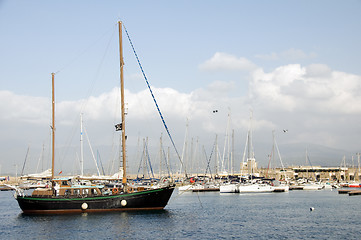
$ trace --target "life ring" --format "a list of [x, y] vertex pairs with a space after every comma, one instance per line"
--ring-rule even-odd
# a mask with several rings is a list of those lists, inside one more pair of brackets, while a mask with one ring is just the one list
[[82, 209], [85, 210], [88, 208], [88, 204], [84, 202], [81, 206]]
[[127, 205], [127, 201], [123, 199], [121, 202], [121, 206], [123, 206], [123, 207]]
[[118, 194], [119, 191], [118, 188], [113, 188], [112, 190], [112, 194]]

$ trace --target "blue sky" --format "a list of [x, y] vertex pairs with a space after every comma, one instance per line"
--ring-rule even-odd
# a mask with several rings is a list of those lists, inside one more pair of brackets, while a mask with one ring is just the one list
[[[46, 102], [50, 97], [50, 72], [56, 72], [56, 93], [59, 106], [59, 129], [72, 124], [79, 115], [79, 103], [94, 101], [91, 108], [95, 111], [109, 97], [119, 81], [116, 23], [119, 19], [125, 23], [150, 82], [159, 94], [161, 108], [168, 117], [169, 125], [176, 126], [175, 132], [178, 148], [182, 148], [186, 117], [190, 118], [191, 133], [204, 139], [213, 139], [213, 133], [224, 135], [227, 112], [231, 109], [235, 129], [239, 132], [239, 148], [243, 150], [244, 135], [247, 130], [249, 109], [253, 108], [255, 120], [255, 137], [269, 135], [272, 129], [293, 128], [293, 135], [279, 140], [284, 143], [313, 143], [355, 152], [360, 148], [360, 128], [356, 125], [361, 115], [358, 93], [361, 89], [359, 59], [361, 55], [360, 1], [128, 1], [0, 1], [0, 85], [1, 99], [0, 110], [4, 115], [0, 120], [2, 132], [1, 140], [3, 156], [14, 161], [22, 162], [28, 145], [32, 145], [35, 158], [48, 130], [48, 110]], [[144, 80], [139, 77], [139, 70], [128, 43], [125, 41], [126, 80], [130, 98], [141, 95], [145, 87]], [[202, 117], [213, 108], [218, 108], [222, 110], [217, 123], [207, 123]], [[98, 114], [84, 109], [89, 126], [101, 126]], [[161, 125], [151, 131], [141, 130], [140, 136], [154, 135], [154, 140], [160, 137]], [[109, 145], [100, 141], [103, 131], [93, 132], [96, 146]], [[3, 168], [12, 171], [13, 165], [4, 160]], [[147, 105], [142, 107], [143, 119], [147, 116]], [[35, 103], [36, 107], [31, 108], [30, 103]], [[66, 142], [67, 137], [58, 141]]]
[[[105, 4], [101, 1], [78, 1], [74, 2], [50, 1], [2, 1], [1, 7], [2, 55], [2, 65], [6, 71], [1, 79], [5, 79], [8, 75], [18, 78], [11, 81], [5, 81], [4, 89], [32, 94], [32, 91], [38, 95], [48, 94], [41, 88], [26, 87], [27, 92], [20, 88], [17, 81], [26, 75], [35, 79], [31, 81], [23, 81], [33, 84], [39, 82], [33, 73], [40, 74], [41, 70], [46, 74], [60, 69], [90, 46], [115, 24], [118, 19], [123, 20], [128, 28], [145, 67], [152, 76], [154, 85], [160, 87], [171, 87], [188, 92], [203, 86], [217, 76], [207, 75], [198, 71], [198, 65], [209, 58], [216, 52], [224, 52], [247, 58], [268, 70], [283, 64], [294, 63], [323, 63], [333, 69], [356, 74], [361, 74], [357, 62], [361, 50], [357, 47], [360, 39], [359, 20], [360, 1], [349, 1], [347, 5], [338, 1], [272, 1], [184, 1], [180, 2], [164, 1], [109, 1]], [[315, 56], [302, 59], [289, 59], [265, 60], [256, 57], [275, 53], [279, 54], [290, 49], [300, 50], [305, 54]], [[104, 54], [104, 45], [94, 47], [100, 54]], [[193, 84], [184, 84], [189, 80]], [[79, 74], [86, 72], [79, 69]]]

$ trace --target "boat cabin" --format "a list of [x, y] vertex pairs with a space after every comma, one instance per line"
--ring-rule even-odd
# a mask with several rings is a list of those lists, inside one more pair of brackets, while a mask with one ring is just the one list
[[53, 195], [53, 194], [57, 196], [71, 197], [88, 196], [98, 196], [102, 195], [102, 191], [100, 190], [105, 187], [104, 186], [98, 185], [74, 185], [71, 183], [71, 179], [54, 179], [53, 182], [54, 188], [39, 188], [34, 190], [32, 194], [32, 196], [44, 197], [49, 197]]

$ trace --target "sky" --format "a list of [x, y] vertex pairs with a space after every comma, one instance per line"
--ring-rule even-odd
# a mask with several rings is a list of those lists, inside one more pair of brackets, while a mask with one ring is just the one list
[[[51, 73], [55, 72], [56, 118], [56, 172], [78, 173], [80, 153], [80, 118], [81, 112], [86, 135], [83, 140], [86, 170], [90, 173], [95, 171], [95, 159], [100, 159], [106, 172], [117, 163], [119, 132], [114, 132], [114, 124], [119, 123], [119, 54], [117, 24], [119, 20], [123, 22], [130, 36], [181, 158], [192, 168], [204, 166], [212, 155], [216, 137], [221, 161], [219, 168], [227, 168], [230, 150], [234, 145], [234, 166], [236, 171], [242, 159], [248, 129], [252, 125], [255, 156], [260, 166], [267, 166], [273, 142], [272, 130], [281, 152], [289, 152], [282, 160], [287, 164], [305, 164], [305, 149], [318, 145], [332, 152], [325, 161], [313, 158], [314, 164], [333, 165], [342, 161], [341, 149], [349, 163], [361, 149], [361, 95], [360, 41], [361, 1], [208, 1], [203, 0], [195, 1], [41, 1], [0, 0], [0, 174], [31, 173], [49, 167], [51, 111]], [[148, 137], [149, 155], [154, 166], [159, 165], [160, 138], [162, 134], [164, 153], [169, 149], [174, 172], [179, 166], [179, 162], [152, 100], [124, 30], [123, 32], [127, 113], [126, 120], [128, 166], [134, 174], [138, 172], [144, 149], [144, 143]]]

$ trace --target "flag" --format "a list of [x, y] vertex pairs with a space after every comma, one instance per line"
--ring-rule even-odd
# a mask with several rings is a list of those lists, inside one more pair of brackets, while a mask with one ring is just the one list
[[122, 129], [122, 123], [118, 123], [120, 124], [116, 124], [115, 127], [116, 131], [121, 131]]
[[59, 173], [59, 176], [62, 172], [61, 170]]

